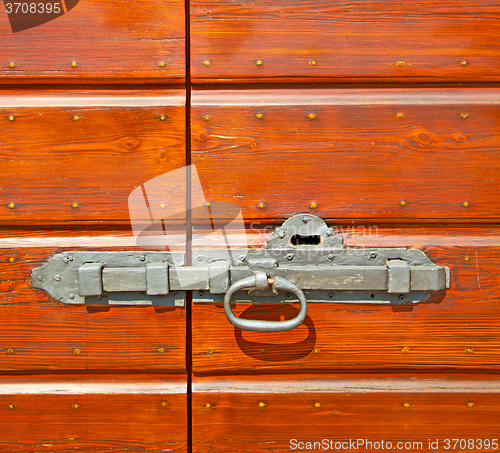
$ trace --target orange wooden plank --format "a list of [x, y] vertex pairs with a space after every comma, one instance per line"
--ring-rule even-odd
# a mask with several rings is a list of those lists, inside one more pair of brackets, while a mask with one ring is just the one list
[[192, 161], [196, 166], [208, 201], [215, 202], [232, 202], [241, 208], [244, 219], [250, 224], [254, 221], [277, 223], [298, 212], [310, 212], [327, 219], [369, 222], [497, 222], [500, 217], [498, 138], [500, 92], [497, 88], [485, 89], [386, 89], [225, 90], [195, 91], [193, 95], [192, 122]]
[[[185, 165], [185, 96], [181, 90], [165, 90], [89, 91], [49, 91], [42, 94], [28, 90], [6, 91], [0, 97], [0, 152], [2, 156], [2, 175], [0, 179], [0, 225], [46, 224], [120, 223], [129, 226], [128, 197], [132, 190], [153, 178]], [[151, 199], [155, 200], [162, 194], [150, 193]], [[180, 203], [184, 206], [184, 198], [180, 195]], [[160, 191], [167, 192], [167, 188], [161, 186]]]
[[498, 81], [500, 52], [497, 44], [499, 35], [498, 18], [500, 11], [498, 4], [480, 0], [447, 2], [427, 0], [417, 3], [406, 0], [395, 3], [366, 0], [333, 2], [329, 0], [317, 0], [298, 5], [289, 1], [275, 1], [191, 0], [191, 63], [193, 82], [198, 83], [256, 82], [303, 83], [326, 82], [390, 82], [394, 83], [425, 82], [465, 82]]
[[[256, 379], [195, 380], [193, 396], [193, 452], [226, 452], [353, 451], [474, 451], [493, 450], [494, 442], [498, 443], [500, 397], [498, 383], [491, 377], [486, 381], [430, 375], [422, 377], [357, 376], [353, 377], [332, 376], [322, 379], [267, 379], [263, 376]], [[451, 441], [451, 448], [447, 448], [446, 438]], [[457, 447], [453, 439], [459, 439]]]
[[[58, 84], [63, 83], [118, 83], [131, 82], [168, 83], [182, 83], [185, 78], [185, 17], [184, 2], [180, 0], [139, 0], [132, 5], [122, 0], [81, 0], [74, 8], [57, 18], [35, 27], [13, 33], [7, 12], [11, 8], [5, 5], [0, 16], [0, 34], [3, 50], [0, 60], [0, 83]], [[27, 18], [22, 14], [17, 14], [15, 21], [36, 23], [42, 15], [29, 13]], [[60, 3], [51, 0], [51, 4]]]
[[[346, 233], [351, 236], [347, 242], [348, 247], [413, 247], [423, 250], [437, 265], [450, 266], [451, 286], [448, 290], [434, 293], [423, 303], [397, 309], [386, 305], [327, 303], [309, 303], [305, 322], [292, 331], [277, 333], [246, 332], [233, 327], [226, 318], [222, 303], [196, 303], [197, 293], [193, 294], [193, 370], [196, 375], [223, 375], [257, 373], [307, 374], [361, 370], [366, 371], [383, 370], [393, 372], [400, 370], [467, 370], [472, 372], [500, 369], [500, 352], [498, 337], [498, 289], [500, 284], [498, 274], [500, 244], [498, 235], [477, 227], [473, 235], [468, 228], [440, 228], [394, 228], [384, 228]], [[253, 319], [281, 320], [295, 317], [299, 308], [296, 304], [253, 305], [235, 304], [233, 310], [237, 315]], [[254, 237], [253, 246], [257, 246], [269, 233]]]
[[0, 418], [5, 426], [0, 441], [1, 452], [43, 452], [78, 451], [155, 452], [162, 451], [187, 452], [187, 407], [185, 378], [165, 375], [98, 376], [92, 375], [43, 375], [15, 377], [3, 376], [0, 386]]
[[130, 250], [140, 251], [131, 236], [114, 234], [84, 237], [84, 231], [79, 234], [67, 235], [62, 234], [45, 237], [16, 236], [0, 239], [0, 318], [2, 326], [0, 334], [0, 371], [97, 370], [112, 370], [118, 372], [125, 370], [159, 370], [174, 373], [185, 373], [186, 329], [185, 307], [113, 306], [98, 310], [79, 305], [71, 306], [53, 300], [43, 291], [33, 289], [31, 285], [31, 270], [40, 266], [55, 254], [70, 250], [102, 250], [107, 251]]

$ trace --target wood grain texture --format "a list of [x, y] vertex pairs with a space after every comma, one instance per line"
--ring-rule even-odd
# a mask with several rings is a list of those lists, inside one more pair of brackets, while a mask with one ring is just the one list
[[[180, 0], [138, 0], [131, 2], [120, 0], [88, 0], [79, 2], [76, 7], [61, 17], [29, 30], [13, 33], [3, 3], [0, 16], [0, 33], [3, 49], [0, 59], [0, 83], [33, 83], [42, 84], [79, 83], [122, 83], [126, 82], [173, 83], [182, 83], [185, 78], [185, 19], [184, 2]], [[72, 68], [71, 62], [76, 62], [77, 66]]]
[[[398, 372], [402, 370], [440, 370], [477, 372], [485, 369], [495, 371], [500, 369], [498, 306], [500, 280], [498, 276], [500, 245], [498, 234], [489, 236], [487, 231], [476, 228], [476, 236], [461, 235], [460, 229], [434, 228], [420, 232], [416, 229], [397, 229], [393, 232], [389, 228], [368, 230], [363, 234], [361, 229], [346, 243], [351, 247], [375, 246], [380, 247], [406, 246], [421, 249], [437, 264], [451, 267], [451, 286], [449, 290], [435, 293], [422, 303], [401, 310], [382, 305], [360, 304], [352, 305], [336, 303], [308, 304], [308, 313], [304, 323], [292, 331], [280, 333], [245, 332], [233, 327], [226, 318], [222, 304], [196, 304], [196, 292], [193, 296], [193, 368], [195, 375], [222, 375], [260, 373], [306, 374], [310, 373], [342, 372], [356, 370]], [[252, 319], [283, 320], [296, 316], [298, 309], [296, 304], [253, 305], [236, 304], [233, 310], [235, 314]]]
[[191, 63], [193, 82], [198, 83], [245, 82], [380, 82], [463, 82], [496, 81], [500, 79], [499, 65], [500, 49], [497, 44], [500, 33], [498, 22], [500, 8], [497, 4], [480, 0], [450, 2], [425, 0], [417, 4], [408, 0], [397, 2], [379, 2], [368, 0], [332, 2], [328, 0], [317, 0], [298, 5], [289, 1], [270, 2], [266, 0], [249, 1], [217, 0], [191, 0]]
[[49, 375], [45, 376], [3, 377], [0, 386], [0, 419], [2, 423], [0, 446], [1, 452], [63, 452], [70, 451], [93, 452], [157, 452], [162, 451], [187, 452], [187, 420], [186, 381], [175, 377], [166, 375], [152, 376], [148, 375], [128, 376], [65, 376]]
[[[251, 386], [245, 386], [246, 382], [213, 382], [209, 392], [203, 390], [203, 380], [195, 379], [193, 398], [193, 452], [240, 452], [339, 451], [484, 451], [481, 449], [467, 448], [446, 449], [445, 439], [490, 439], [498, 439], [500, 402], [498, 387], [492, 379], [489, 385], [476, 386], [479, 382], [455, 380], [441, 376], [435, 377], [397, 379], [389, 377], [377, 378], [345, 379], [330, 375], [328, 380], [318, 380], [302, 389], [300, 380], [275, 382], [261, 378]], [[352, 447], [334, 444], [362, 439], [366, 444]], [[429, 440], [438, 442], [437, 448], [429, 448]], [[376, 447], [375, 442], [385, 442], [386, 448]], [[319, 442], [315, 444], [298, 446], [300, 442]], [[328, 443], [321, 445], [324, 438]], [[411, 443], [405, 448], [406, 441]], [[397, 442], [403, 442], [400, 448]], [[284, 391], [281, 386], [288, 386]]]
[[126, 307], [112, 306], [108, 309], [92, 310], [82, 306], [71, 306], [52, 300], [48, 293], [31, 288], [31, 271], [42, 264], [55, 253], [71, 250], [104, 250], [113, 251], [138, 249], [130, 236], [106, 235], [101, 233], [99, 237], [67, 235], [29, 238], [29, 235], [0, 239], [0, 317], [2, 328], [0, 334], [0, 371], [99, 370], [112, 370], [116, 372], [135, 370], [154, 370], [185, 374], [186, 322], [185, 309], [180, 307]]
[[[0, 182], [0, 225], [50, 224], [119, 223], [130, 226], [128, 198], [132, 190], [153, 178], [185, 165], [185, 95], [181, 90], [69, 91], [48, 91], [42, 94], [35, 91], [22, 90], [18, 91], [4, 91], [0, 97], [0, 148], [2, 167]], [[159, 210], [161, 196], [166, 187], [161, 187], [149, 194]], [[180, 204], [185, 205], [184, 196], [179, 196]]]
[[207, 200], [214, 202], [232, 202], [239, 206], [247, 223], [264, 220], [277, 223], [297, 212], [311, 212], [326, 219], [380, 222], [498, 222], [500, 215], [500, 170], [498, 158], [500, 114], [500, 93], [498, 89], [445, 88], [427, 89], [344, 89], [260, 90], [198, 90], [193, 93], [192, 124], [192, 161], [197, 167]]

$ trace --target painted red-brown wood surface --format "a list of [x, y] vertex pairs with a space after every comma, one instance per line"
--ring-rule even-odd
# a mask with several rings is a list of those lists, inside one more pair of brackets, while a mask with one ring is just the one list
[[107, 310], [102, 308], [66, 305], [52, 299], [45, 291], [31, 288], [31, 270], [40, 266], [56, 253], [73, 250], [100, 250], [107, 251], [130, 250], [140, 251], [129, 233], [112, 232], [106, 235], [101, 229], [100, 235], [91, 232], [76, 230], [72, 232], [57, 231], [21, 234], [0, 237], [0, 317], [2, 328], [0, 334], [0, 371], [97, 370], [110, 370], [117, 372], [136, 370], [155, 370], [172, 373], [185, 373], [186, 335], [185, 307], [111, 306]]
[[[451, 268], [451, 287], [447, 290], [434, 293], [423, 303], [397, 309], [388, 305], [327, 303], [309, 303], [306, 320], [294, 330], [280, 333], [262, 333], [242, 331], [232, 326], [226, 318], [222, 304], [196, 303], [196, 292], [193, 296], [193, 372], [197, 375], [223, 375], [273, 372], [299, 375], [314, 372], [339, 372], [357, 370], [373, 372], [380, 370], [396, 373], [400, 370], [427, 371], [447, 370], [456, 372], [463, 371], [500, 370], [499, 311], [498, 305], [500, 282], [497, 270], [500, 265], [500, 242], [498, 231], [462, 228], [378, 228], [366, 229], [362, 226], [347, 225], [344, 230], [344, 236], [354, 235], [345, 242], [350, 247], [413, 247], [423, 250], [434, 263]], [[233, 310], [237, 315], [252, 319], [282, 320], [295, 317], [298, 311], [297, 304], [274, 304], [257, 305], [235, 304]], [[250, 243], [255, 246], [265, 241], [266, 234], [254, 236]]]
[[0, 451], [5, 452], [56, 452], [69, 451], [92, 452], [157, 452], [162, 451], [187, 452], [187, 418], [186, 379], [160, 374], [156, 375], [50, 375], [28, 376], [3, 376], [0, 385], [0, 419], [2, 423], [0, 442]]
[[500, 114], [500, 91], [496, 88], [450, 88], [420, 89], [416, 88], [388, 89], [379, 88], [342, 89], [261, 90], [198, 90], [193, 93], [192, 124], [192, 161], [197, 167], [207, 199], [212, 202], [232, 202], [241, 207], [243, 216], [248, 222], [265, 220], [278, 223], [294, 213], [308, 211], [326, 219], [361, 220], [375, 222], [433, 222], [437, 221], [476, 222], [497, 222], [500, 216], [500, 170], [498, 157]]
[[193, 453], [220, 452], [367, 451], [410, 451], [414, 452], [447, 451], [496, 451], [500, 442], [498, 434], [500, 427], [500, 398], [498, 381], [491, 377], [471, 379], [463, 376], [436, 376], [412, 377], [331, 375], [322, 379], [313, 377], [288, 379], [260, 376], [256, 379], [195, 379], [193, 386]]
[[[185, 165], [185, 94], [179, 90], [156, 90], [54, 91], [10, 90], [0, 94], [0, 148], [2, 168], [0, 180], [0, 224], [5, 225], [46, 224], [119, 223], [130, 226], [128, 198], [132, 190], [153, 178]], [[183, 193], [179, 198], [182, 207], [185, 202]]]
[[[139, 0], [131, 2], [120, 0], [80, 0], [74, 8], [57, 18], [36, 27], [13, 33], [7, 12], [10, 8], [3, 1], [0, 7], [0, 37], [2, 44], [0, 59], [0, 83], [77, 83], [116, 82], [182, 83], [185, 78], [185, 6], [183, 0]], [[24, 8], [15, 4], [39, 4], [39, 2], [23, 1], [11, 1], [15, 10]], [[32, 17], [40, 13], [26, 13]], [[59, 0], [50, 4], [62, 4]]]
[[191, 64], [194, 83], [249, 82], [346, 82], [383, 81], [401, 83], [429, 81], [471, 82], [500, 80], [499, 18], [500, 8], [497, 3], [478, 0], [462, 0], [453, 2], [428, 0], [416, 3], [409, 0], [397, 2], [377, 2], [369, 0], [333, 2], [329, 0], [318, 0], [299, 4], [289, 1], [275, 1], [191, 0]]

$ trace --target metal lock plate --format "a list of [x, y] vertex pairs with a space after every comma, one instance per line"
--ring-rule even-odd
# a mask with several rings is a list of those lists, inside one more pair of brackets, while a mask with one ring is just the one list
[[249, 281], [257, 275], [265, 276], [272, 281], [278, 277], [281, 288], [291, 287], [296, 288], [295, 292], [277, 291], [272, 287], [259, 285], [247, 291], [234, 292], [234, 301], [257, 303], [294, 302], [298, 291], [302, 290], [308, 303], [332, 303], [413, 304], [425, 300], [431, 292], [449, 288], [450, 273], [448, 268], [434, 264], [422, 251], [416, 249], [394, 248], [360, 249], [344, 247], [342, 239], [320, 218], [310, 214], [300, 214], [291, 217], [273, 232], [264, 249], [193, 249], [193, 266], [185, 266], [185, 254], [178, 252], [66, 252], [54, 256], [43, 266], [33, 271], [33, 286], [46, 291], [56, 300], [70, 304], [171, 305], [183, 306], [185, 291], [192, 290], [194, 303], [221, 302], [232, 286], [243, 280]]

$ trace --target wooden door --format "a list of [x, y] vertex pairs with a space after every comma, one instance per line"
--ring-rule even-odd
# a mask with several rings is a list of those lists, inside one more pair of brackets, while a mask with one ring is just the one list
[[[32, 272], [58, 253], [76, 251], [140, 251], [130, 227], [128, 199], [131, 192], [153, 178], [185, 165], [186, 141], [184, 4], [180, 1], [139, 1], [130, 6], [128, 2], [91, 0], [77, 2], [68, 0], [61, 2], [41, 1], [43, 8], [59, 6], [64, 13], [38, 24], [22, 18], [23, 4], [17, 15], [6, 14], [13, 5], [3, 2], [0, 8], [1, 55], [0, 60], [0, 151], [2, 161], [0, 203], [0, 317], [2, 329], [0, 336], [0, 452], [48, 452], [52, 451], [119, 452], [187, 451], [186, 308], [182, 307], [124, 306], [97, 306], [71, 305], [52, 298], [32, 281]], [[54, 283], [62, 282], [53, 274]]]
[[[498, 387], [496, 379], [500, 363], [497, 328], [499, 183], [498, 150], [499, 113], [497, 23], [498, 5], [484, 2], [339, 2], [191, 1], [191, 74], [193, 84], [191, 114], [191, 162], [195, 164], [209, 203], [232, 202], [243, 211], [250, 247], [263, 247], [275, 228], [290, 216], [299, 213], [319, 215], [342, 237], [347, 248], [363, 251], [375, 247], [402, 247], [424, 251], [434, 263], [451, 268], [451, 288], [434, 293], [421, 304], [393, 307], [367, 303], [340, 304], [332, 292], [331, 303], [309, 303], [306, 320], [294, 330], [278, 333], [246, 332], [228, 323], [221, 303], [208, 303], [194, 292], [192, 320], [193, 418], [193, 451], [263, 452], [308, 451], [480, 451], [498, 448]], [[291, 319], [299, 312], [297, 303], [247, 305], [240, 303], [233, 308], [236, 315], [249, 319]]]

